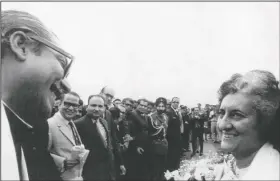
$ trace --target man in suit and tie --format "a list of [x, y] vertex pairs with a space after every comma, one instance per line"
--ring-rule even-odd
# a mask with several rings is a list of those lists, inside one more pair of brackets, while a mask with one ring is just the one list
[[167, 133], [168, 146], [167, 165], [168, 170], [171, 171], [177, 170], [179, 168], [181, 152], [182, 145], [181, 138], [181, 134], [182, 134], [184, 130], [182, 117], [178, 109], [180, 103], [180, 99], [177, 97], [173, 97], [171, 101], [171, 107], [169, 111], [167, 111], [167, 114], [169, 118]]
[[66, 92], [70, 89], [64, 79], [68, 74], [69, 69], [73, 60], [73, 57], [60, 48], [55, 34], [48, 29], [38, 18], [26, 12], [10, 10], [1, 12], [1, 37], [2, 83], [2, 93], [1, 130], [1, 141], [2, 145], [1, 150], [1, 180], [60, 180], [60, 175], [52, 158], [47, 148], [48, 144], [48, 126], [47, 119], [50, 117], [55, 98], [60, 96], [61, 91]]
[[107, 121], [103, 117], [105, 110], [105, 102], [104, 98], [100, 95], [91, 95], [88, 100], [87, 115], [74, 122], [80, 135], [83, 143], [86, 149], [89, 149], [90, 152], [84, 166], [83, 172], [83, 176], [84, 180], [94, 180], [98, 181], [103, 180], [110, 181], [114, 181], [116, 176], [115, 177], [114, 156], [113, 151], [111, 134], [108, 128]]
[[80, 137], [73, 122], [73, 119], [76, 115], [78, 110], [79, 104], [79, 98], [78, 94], [74, 92], [70, 92], [64, 96], [63, 100], [59, 107], [59, 110], [52, 118], [48, 119], [49, 129], [49, 149], [54, 160], [58, 168], [61, 173], [61, 178], [64, 180], [71, 180], [76, 179], [81, 180], [83, 179], [80, 174], [79, 170], [72, 168], [79, 164], [79, 159], [72, 159], [72, 152], [73, 146], [80, 146], [81, 142]]
[[132, 111], [131, 114], [129, 114], [127, 118], [131, 124], [130, 131], [130, 135], [135, 139], [130, 142], [129, 147], [127, 152], [128, 160], [129, 160], [128, 167], [127, 176], [129, 180], [144, 180], [148, 179], [148, 168], [149, 164], [148, 159], [148, 143], [149, 139], [148, 132], [149, 124], [148, 126], [148, 121], [146, 113], [147, 113], [148, 101], [144, 99], [140, 99], [139, 101], [138, 99], [138, 104], [137, 109]]

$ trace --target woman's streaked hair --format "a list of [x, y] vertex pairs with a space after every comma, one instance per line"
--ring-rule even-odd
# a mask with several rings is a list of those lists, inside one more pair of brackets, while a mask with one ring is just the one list
[[218, 94], [218, 99], [220, 104], [225, 97], [229, 94], [233, 94], [239, 92], [247, 93], [252, 95], [256, 95], [256, 99], [253, 101], [254, 105], [254, 109], [256, 110], [258, 119], [257, 121], [260, 126], [260, 129], [262, 138], [271, 143], [279, 150], [279, 124], [280, 112], [279, 108], [280, 98], [280, 94], [279, 83], [271, 72], [263, 70], [253, 70], [243, 75], [239, 74], [235, 74], [228, 80], [224, 82], [220, 87]]

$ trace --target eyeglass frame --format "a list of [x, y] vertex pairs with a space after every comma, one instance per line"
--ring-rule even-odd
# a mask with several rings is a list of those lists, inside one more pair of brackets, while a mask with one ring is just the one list
[[26, 34], [27, 37], [38, 42], [43, 44], [48, 47], [52, 49], [66, 57], [70, 59], [71, 60], [69, 64], [68, 65], [68, 61], [67, 64], [64, 69], [64, 77], [62, 78], [66, 78], [68, 76], [69, 72], [71, 66], [74, 61], [75, 58], [69, 53], [68, 53], [61, 48], [57, 46], [49, 41], [37, 35], [34, 31], [29, 28], [25, 27], [14, 27], [16, 28], [11, 28], [7, 31], [2, 32], [1, 37], [1, 43], [4, 42], [5, 42], [5, 38], [9, 38], [5, 36], [7, 33], [11, 33], [11, 31], [18, 31], [16, 30], [23, 31], [30, 31], [28, 32], [36, 34], [34, 35], [28, 35]]
[[[76, 110], [78, 110], [80, 105], [78, 105], [71, 103], [67, 102], [63, 102], [63, 107], [67, 108], [67, 109], [71, 107]], [[66, 103], [66, 104], [65, 105], [65, 103]]]

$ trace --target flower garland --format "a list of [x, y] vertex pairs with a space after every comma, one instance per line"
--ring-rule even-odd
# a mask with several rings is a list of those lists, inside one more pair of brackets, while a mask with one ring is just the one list
[[232, 155], [225, 155], [217, 153], [212, 153], [210, 150], [209, 153], [204, 156], [198, 157], [194, 157], [190, 160], [184, 160], [182, 161], [179, 169], [172, 172], [167, 171], [165, 172], [165, 176], [167, 180], [190, 180], [188, 181], [195, 180], [205, 180], [210, 181], [215, 179], [215, 174], [214, 172], [218, 166], [222, 166], [225, 163], [229, 164], [231, 172], [235, 175], [234, 171], [232, 170], [236, 170], [234, 164], [234, 159]]

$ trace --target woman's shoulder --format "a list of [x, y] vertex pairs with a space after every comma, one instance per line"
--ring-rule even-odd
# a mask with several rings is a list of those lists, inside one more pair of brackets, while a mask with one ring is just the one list
[[256, 180], [254, 179], [261, 180], [279, 180], [279, 152], [275, 149], [274, 149], [272, 145], [268, 143], [265, 143], [260, 149], [256, 155], [251, 165], [250, 164], [250, 169], [248, 173], [245, 177], [244, 179], [251, 179]]

